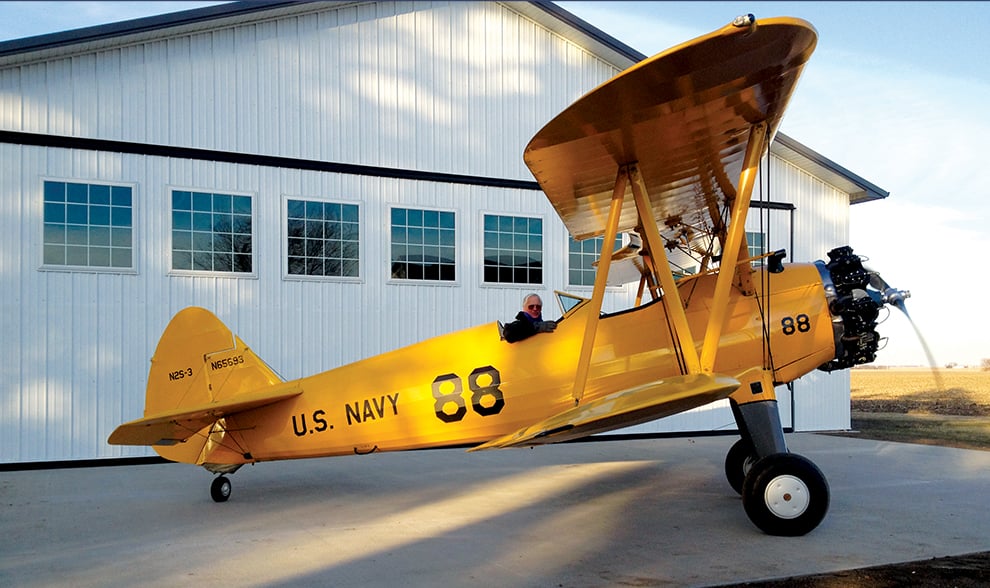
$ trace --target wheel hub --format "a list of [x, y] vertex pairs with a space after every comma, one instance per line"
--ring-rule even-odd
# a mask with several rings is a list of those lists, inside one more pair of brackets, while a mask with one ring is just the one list
[[781, 475], [776, 477], [767, 485], [764, 497], [767, 508], [777, 517], [785, 519], [797, 518], [807, 510], [810, 502], [810, 496], [807, 485], [799, 478], [789, 475]]

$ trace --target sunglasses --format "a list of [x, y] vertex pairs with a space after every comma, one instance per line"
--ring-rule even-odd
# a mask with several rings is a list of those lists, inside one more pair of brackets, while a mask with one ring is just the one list
[[542, 307], [542, 305], [528, 305], [527, 309], [528, 308], [530, 310], [540, 310]]

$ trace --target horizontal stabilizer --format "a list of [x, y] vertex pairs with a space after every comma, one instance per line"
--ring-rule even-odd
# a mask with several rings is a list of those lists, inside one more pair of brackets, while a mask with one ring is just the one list
[[725, 398], [740, 386], [739, 381], [731, 377], [719, 375], [694, 374], [667, 378], [615, 393], [575, 407], [509, 435], [495, 439], [469, 450], [474, 451], [488, 449], [529, 446], [561, 442], [638, 424], [668, 416]]
[[221, 401], [165, 412], [126, 423], [118, 426], [108, 439], [108, 443], [115, 445], [173, 445], [184, 441], [205, 427], [226, 416], [276, 403], [299, 395], [303, 392], [296, 383], [291, 385], [276, 385], [257, 392], [244, 394]]

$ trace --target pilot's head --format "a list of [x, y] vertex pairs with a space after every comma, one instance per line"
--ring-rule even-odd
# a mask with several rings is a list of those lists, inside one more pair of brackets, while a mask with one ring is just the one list
[[528, 293], [523, 300], [522, 311], [529, 315], [532, 318], [537, 320], [541, 319], [542, 303], [540, 296], [534, 293]]

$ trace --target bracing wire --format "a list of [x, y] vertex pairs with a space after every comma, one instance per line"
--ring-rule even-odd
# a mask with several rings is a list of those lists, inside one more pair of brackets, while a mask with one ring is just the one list
[[[766, 255], [769, 243], [772, 243], [771, 232], [772, 224], [770, 216], [771, 210], [766, 204], [771, 201], [772, 173], [771, 166], [772, 162], [770, 132], [768, 127], [766, 131], [765, 143], [766, 147], [765, 174], [761, 172], [760, 191], [761, 210], [760, 219], [760, 233], [764, 235], [761, 245], [761, 255]], [[771, 275], [765, 256], [763, 258], [761, 275], [763, 298], [766, 309], [762, 317], [763, 340], [763, 353], [764, 369], [774, 370], [773, 352], [770, 342], [770, 335], [771, 329], [767, 319], [772, 318], [771, 305]], [[767, 223], [764, 229], [764, 217]], [[764, 184], [767, 186], [764, 194]], [[761, 169], [765, 165], [761, 163]]]

